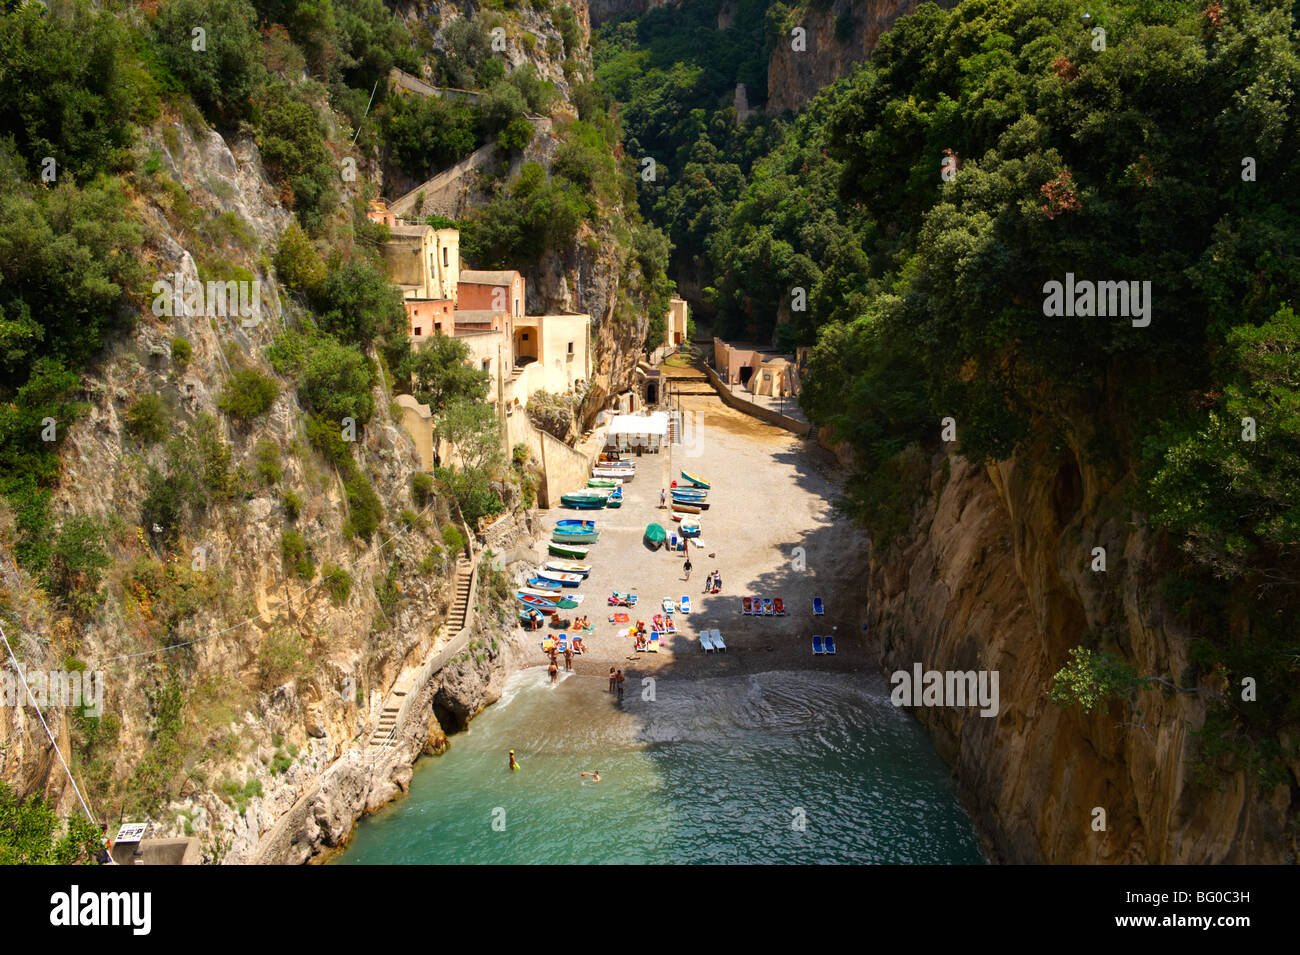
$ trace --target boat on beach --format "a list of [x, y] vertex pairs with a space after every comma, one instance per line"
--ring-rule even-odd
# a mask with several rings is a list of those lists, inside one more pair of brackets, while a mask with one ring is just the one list
[[680, 523], [680, 532], [683, 537], [692, 538], [698, 538], [701, 529], [699, 519], [692, 517], [683, 517]]
[[594, 477], [588, 480], [588, 488], [616, 488], [622, 485], [622, 478], [600, 478]]
[[584, 575], [576, 573], [562, 572], [542, 569], [537, 572], [537, 578], [560, 586], [575, 587], [580, 585], [584, 579]]
[[692, 475], [683, 470], [680, 473], [682, 479], [689, 482], [695, 487], [699, 488], [708, 489], [711, 487], [710, 483], [697, 476]]
[[582, 496], [568, 495], [562, 495], [561, 502], [562, 506], [574, 509], [585, 510], [601, 509], [606, 506], [607, 502], [604, 498], [594, 498]]
[[645, 541], [653, 548], [655, 549], [664, 544], [667, 539], [667, 533], [663, 527], [656, 523], [652, 523], [647, 526], [644, 537]]
[[595, 478], [615, 478], [620, 479], [625, 482], [630, 481], [634, 478], [635, 474], [633, 470], [618, 468], [620, 469], [597, 467], [592, 469], [592, 476]]
[[672, 510], [675, 512], [690, 514], [698, 514], [702, 512], [702, 507], [698, 505], [685, 503], [680, 501], [674, 500], [672, 504]]
[[593, 569], [593, 565], [566, 560], [552, 560], [546, 562], [544, 566], [546, 571], [578, 575], [585, 578]]
[[552, 540], [548, 545], [548, 552], [554, 556], [576, 560], [581, 560], [587, 556], [589, 548], [558, 540]]
[[623, 496], [621, 488], [615, 488], [606, 500], [606, 506], [615, 509], [621, 508], [623, 501]]

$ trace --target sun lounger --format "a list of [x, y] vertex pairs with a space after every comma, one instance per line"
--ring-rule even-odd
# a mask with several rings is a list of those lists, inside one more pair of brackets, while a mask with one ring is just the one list
[[837, 652], [836, 651], [833, 635], [825, 635], [824, 639], [825, 653], [833, 655]]
[[555, 645], [555, 639], [549, 636], [542, 640], [542, 648], [543, 652], [549, 653], [551, 649], [553, 649]]
[[763, 598], [763, 611], [764, 615], [774, 615], [775, 612], [772, 598]]
[[698, 636], [699, 641], [702, 651], [706, 652], [713, 652], [714, 648], [710, 636], [709, 630], [701, 630]]
[[742, 597], [742, 615], [750, 615], [753, 613], [752, 600], [750, 597]]
[[824, 614], [824, 605], [821, 597], [816, 595], [813, 599], [813, 614], [819, 616]]
[[824, 652], [823, 648], [822, 637], [819, 635], [812, 635], [812, 647], [813, 653], [819, 655]]
[[719, 629], [714, 628], [711, 632], [711, 641], [717, 651], [726, 652], [726, 646], [723, 640]]
[[652, 634], [647, 648], [648, 652], [656, 653], [659, 651], [660, 643], [660, 634]]
[[782, 598], [778, 597], [774, 599], [774, 607], [776, 615], [786, 615]]
[[682, 595], [680, 603], [682, 614], [689, 614], [690, 612], [691, 601], [688, 595]]
[[666, 617], [665, 620], [664, 633], [676, 633], [677, 631], [672, 617]]
[[673, 552], [679, 550], [678, 537], [675, 533], [670, 536], [670, 548]]
[[668, 597], [664, 597], [661, 601], [661, 606], [664, 612], [670, 614], [674, 612], [676, 608], [675, 604], [672, 598]]

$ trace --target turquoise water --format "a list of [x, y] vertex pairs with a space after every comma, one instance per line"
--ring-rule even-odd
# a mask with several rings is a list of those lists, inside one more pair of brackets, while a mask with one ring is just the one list
[[[540, 668], [512, 676], [502, 697], [453, 739], [447, 754], [418, 763], [408, 797], [361, 821], [350, 847], [335, 860], [339, 864], [494, 863], [977, 863], [983, 860], [970, 822], [958, 803], [948, 772], [917, 724], [890, 704], [884, 685], [863, 687], [867, 676], [782, 672], [699, 680], [660, 677], [649, 700], [631, 683], [621, 708], [599, 678], [568, 675], [553, 688]], [[513, 747], [522, 769], [509, 772], [507, 752]], [[599, 770], [600, 784], [579, 774]]]

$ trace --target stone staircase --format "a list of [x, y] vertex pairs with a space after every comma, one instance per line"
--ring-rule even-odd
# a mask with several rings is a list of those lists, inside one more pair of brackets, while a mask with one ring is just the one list
[[[467, 615], [473, 575], [473, 564], [460, 560], [457, 565], [453, 603], [446, 622], [440, 628], [435, 640], [435, 646], [443, 646], [448, 635], [458, 634], [464, 627]], [[396, 744], [397, 720], [410, 689], [408, 682], [410, 676], [404, 676], [398, 682], [385, 702], [377, 724], [369, 739], [369, 745], [373, 747], [388, 747]]]

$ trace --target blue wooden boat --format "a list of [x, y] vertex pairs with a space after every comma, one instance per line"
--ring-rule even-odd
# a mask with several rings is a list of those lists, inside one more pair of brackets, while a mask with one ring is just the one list
[[709, 489], [711, 485], [698, 476], [692, 475], [684, 471], [680, 472], [681, 477], [697, 488]]
[[677, 487], [672, 489], [672, 495], [681, 497], [686, 500], [704, 500], [708, 498], [708, 493], [705, 489]]
[[605, 501], [606, 505], [610, 508], [621, 508], [623, 501], [623, 496], [620, 488], [614, 490]]
[[574, 531], [593, 532], [596, 528], [596, 522], [592, 520], [568, 519], [564, 519], [556, 522], [555, 529], [558, 532], [562, 531], [569, 532]]
[[587, 532], [578, 531], [572, 532], [568, 532], [557, 530], [553, 532], [552, 541], [558, 544], [586, 544], [595, 543], [598, 539], [598, 532], [593, 531]]
[[533, 577], [528, 580], [528, 586], [532, 588], [547, 590], [560, 590], [563, 586], [560, 582], [538, 577]]
[[545, 614], [551, 614], [555, 613], [557, 609], [555, 601], [547, 600], [522, 593], [517, 593], [515, 596], [517, 600], [527, 608], [536, 610]]

